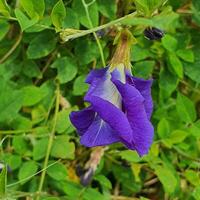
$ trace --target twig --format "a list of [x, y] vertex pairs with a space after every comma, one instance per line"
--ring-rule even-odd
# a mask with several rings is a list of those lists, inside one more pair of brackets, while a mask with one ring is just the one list
[[86, 35], [109, 27], [120, 23], [124, 20], [127, 20], [128, 18], [132, 18], [136, 16], [137, 14], [137, 12], [134, 12], [125, 16], [112, 21], [106, 24], [93, 28], [92, 28], [88, 30], [84, 30], [80, 32], [73, 34], [69, 35], [65, 35], [65, 30], [62, 30], [60, 34], [61, 38], [64, 41], [62, 42], [67, 42], [68, 40], [77, 38], [82, 37]]
[[156, 183], [157, 181], [158, 183], [158, 178], [156, 177], [152, 179], [147, 181], [147, 182], [144, 183], [144, 186], [149, 186]]
[[22, 37], [23, 34], [21, 33], [20, 32], [19, 36], [14, 44], [9, 50], [0, 60], [0, 64], [4, 62], [15, 50], [17, 48], [21, 41]]
[[[49, 58], [46, 63], [44, 67], [41, 72], [42, 73], [42, 77], [46, 71], [53, 60], [57, 53], [57, 51], [54, 51]], [[41, 79], [39, 78], [40, 79], [36, 79], [34, 83], [36, 86], [38, 84]]]
[[[49, 138], [47, 150], [44, 163], [44, 167], [43, 167], [45, 170], [42, 171], [41, 177], [39, 185], [38, 192], [40, 194], [42, 190], [45, 178], [46, 173], [46, 168], [48, 164], [49, 159], [51, 150], [52, 147], [55, 134], [56, 125], [58, 116], [59, 108], [60, 91], [59, 83], [57, 83], [56, 94], [56, 99], [55, 112], [53, 125], [50, 137]], [[37, 200], [39, 200], [40, 199], [40, 195], [38, 195], [36, 199]]]

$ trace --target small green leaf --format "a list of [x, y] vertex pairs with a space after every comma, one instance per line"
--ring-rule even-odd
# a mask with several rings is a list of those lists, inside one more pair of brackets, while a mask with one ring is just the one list
[[185, 61], [193, 63], [194, 61], [194, 54], [192, 50], [188, 49], [181, 49], [176, 52], [176, 53], [179, 57]]
[[56, 126], [56, 130], [58, 133], [62, 133], [68, 129], [71, 125], [71, 123], [69, 117], [70, 112], [71, 114], [72, 109], [65, 109], [67, 110], [63, 110], [58, 113], [58, 116]]
[[27, 86], [22, 89], [24, 95], [24, 99], [23, 104], [25, 106], [32, 106], [36, 104], [42, 100], [46, 94], [43, 93], [42, 89], [38, 88], [40, 87], [32, 86]]
[[21, 155], [25, 154], [28, 149], [28, 146], [26, 140], [25, 141], [24, 136], [14, 136], [13, 139], [12, 144], [14, 148], [15, 152], [16, 152]]
[[123, 150], [125, 151], [121, 151], [119, 155], [121, 156], [121, 158], [126, 160], [130, 162], [139, 162], [141, 159], [135, 151], [127, 150]]
[[93, 178], [98, 181], [102, 186], [108, 188], [108, 189], [112, 189], [112, 185], [109, 179], [102, 175], [98, 175]]
[[47, 174], [52, 178], [58, 181], [65, 180], [67, 179], [68, 173], [67, 175], [67, 170], [66, 166], [61, 163], [57, 163], [53, 165], [47, 169]]
[[196, 118], [196, 112], [194, 104], [189, 98], [179, 93], [177, 97], [176, 108], [181, 120], [184, 122], [189, 123], [193, 122]]
[[177, 180], [173, 173], [172, 172], [168, 167], [164, 166], [157, 165], [155, 168], [155, 172], [162, 184], [165, 190], [165, 192], [170, 194], [174, 192], [177, 185]]
[[21, 182], [21, 184], [23, 184], [29, 180], [23, 180], [30, 176], [34, 175], [37, 171], [38, 170], [38, 166], [36, 162], [31, 160], [30, 161], [24, 162], [20, 169], [18, 174], [18, 178]]
[[0, 13], [5, 16], [8, 17], [10, 17], [10, 9], [6, 1], [7, 0], [0, 0]]
[[168, 121], [164, 118], [159, 121], [157, 129], [159, 137], [162, 139], [168, 137], [170, 132], [170, 129]]
[[42, 17], [44, 13], [45, 9], [45, 4], [44, 0], [20, 0], [20, 3], [30, 18], [36, 18], [34, 17], [38, 16]]
[[114, 19], [116, 17], [117, 5], [115, 0], [97, 0], [98, 8], [101, 13], [105, 16], [111, 19]]
[[5, 195], [6, 191], [7, 177], [7, 168], [8, 167], [4, 166], [0, 174], [0, 195], [1, 197]]
[[37, 140], [35, 144], [34, 143], [33, 152], [33, 159], [35, 160], [39, 160], [45, 157], [47, 149], [48, 143], [48, 138], [42, 138], [44, 139]]
[[74, 154], [75, 148], [74, 143], [69, 141], [70, 138], [68, 136], [62, 135], [64, 136], [57, 136], [53, 143], [52, 149], [51, 152], [51, 156], [55, 157], [55, 158], [72, 159], [74, 158]]
[[66, 10], [64, 4], [62, 0], [59, 0], [55, 5], [52, 10], [51, 14], [51, 18], [52, 22], [56, 29], [56, 31], [60, 31], [62, 27], [62, 23], [66, 15]]
[[22, 30], [23, 31], [37, 23], [38, 19], [38, 16], [36, 16], [32, 19], [30, 19], [18, 8], [16, 8], [15, 11], [15, 15], [19, 23]]
[[76, 76], [77, 72], [77, 67], [76, 63], [72, 58], [68, 57], [63, 57], [56, 59], [54, 63], [50, 66], [53, 68], [56, 68], [58, 72], [56, 73], [58, 73], [57, 77], [61, 84], [64, 83], [66, 83], [70, 81]]
[[199, 186], [200, 184], [200, 179], [199, 174], [195, 171], [189, 169], [187, 170], [186, 170], [184, 174], [186, 179], [193, 185], [195, 186]]
[[179, 78], [183, 78], [183, 67], [182, 63], [176, 55], [175, 53], [170, 53], [169, 55], [169, 59], [170, 65], [174, 71], [178, 76]]
[[177, 46], [177, 40], [173, 37], [167, 34], [162, 38], [162, 44], [166, 50], [167, 49], [169, 52], [174, 52], [176, 50]]
[[44, 57], [51, 53], [55, 48], [56, 46], [56, 38], [54, 34], [50, 31], [44, 31], [42, 32], [32, 39], [28, 47], [27, 51], [27, 55], [29, 59], [36, 59]]
[[80, 75], [82, 76], [77, 77], [75, 81], [74, 80], [73, 90], [73, 94], [77, 96], [79, 95], [83, 95], [88, 89], [88, 86], [85, 82], [85, 80], [86, 76], [84, 75]]

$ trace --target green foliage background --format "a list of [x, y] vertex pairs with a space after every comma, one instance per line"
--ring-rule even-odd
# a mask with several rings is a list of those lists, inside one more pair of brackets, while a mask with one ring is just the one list
[[[176, 1], [170, 0], [162, 6], [163, 1], [153, 0], [102, 0], [86, 1], [84, 5], [82, 0], [7, 0], [0, 0], [0, 147], [0, 161], [7, 164], [12, 170], [7, 172], [4, 168], [0, 175], [0, 199], [27, 199], [56, 200], [60, 199], [73, 200], [108, 200], [112, 199], [121, 200], [149, 199], [156, 200], [200, 200], [200, 178], [199, 174], [200, 160], [200, 85], [200, 0], [182, 0]], [[83, 187], [76, 172], [77, 165], [84, 167], [89, 158], [92, 150], [81, 146], [77, 135], [69, 120], [69, 113], [73, 110], [78, 110], [86, 106], [82, 98], [89, 87], [83, 82], [87, 74], [93, 68], [103, 67], [97, 41], [92, 34], [83, 33], [84, 37], [79, 37], [80, 30], [90, 29], [111, 22], [111, 26], [105, 29], [105, 33], [99, 40], [107, 64], [112, 57], [114, 48], [113, 43], [117, 31], [124, 26], [129, 28], [137, 40], [137, 44], [132, 45], [131, 59], [134, 75], [146, 79], [153, 76], [154, 82], [152, 90], [154, 102], [154, 111], [152, 119], [155, 129], [154, 142], [148, 155], [141, 158], [133, 151], [126, 150], [121, 144], [113, 144], [105, 151], [89, 186]], [[160, 41], [150, 41], [144, 38], [143, 31], [148, 25], [163, 29], [166, 34]], [[137, 10], [137, 16], [129, 16], [120, 21], [116, 20]], [[68, 41], [61, 41], [60, 35], [65, 39], [71, 37]]]

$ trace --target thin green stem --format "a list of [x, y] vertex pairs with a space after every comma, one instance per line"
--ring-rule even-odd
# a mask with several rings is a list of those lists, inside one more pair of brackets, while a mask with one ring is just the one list
[[40, 196], [39, 196], [42, 190], [45, 178], [46, 172], [46, 166], [47, 167], [50, 155], [50, 154], [52, 147], [55, 134], [56, 125], [58, 116], [59, 108], [60, 91], [59, 85], [57, 82], [56, 95], [56, 99], [55, 112], [53, 125], [51, 133], [49, 139], [48, 143], [47, 150], [44, 162], [44, 167], [43, 167], [45, 170], [43, 171], [42, 172], [40, 181], [38, 191], [38, 195], [36, 199], [37, 200], [41, 199], [40, 198]]
[[[97, 45], [99, 49], [100, 54], [103, 66], [104, 66], [106, 65], [104, 56], [103, 51], [103, 49], [100, 42], [99, 38], [98, 38], [96, 33], [94, 32], [92, 32], [95, 38]], [[82, 0], [83, 5], [85, 9], [86, 14], [91, 30], [93, 27], [93, 25], [89, 14], [88, 7], [94, 3], [95, 1], [93, 0], [91, 3], [87, 4], [86, 5], [85, 0]]]
[[[38, 127], [36, 128], [24, 130], [0, 130], [0, 135], [8, 135], [15, 134], [30, 133], [36, 131], [39, 127]], [[44, 127], [40, 127], [41, 128], [46, 128], [45, 125]]]
[[100, 30], [110, 27], [114, 25], [119, 24], [123, 21], [129, 19], [127, 18], [132, 18], [136, 16], [137, 14], [137, 12], [134, 12], [125, 16], [112, 21], [106, 24], [93, 28], [92, 28], [88, 30], [83, 30], [80, 32], [73, 34], [72, 34], [69, 35], [64, 33], [67, 32], [67, 30], [65, 31], [66, 30], [61, 31], [60, 36], [61, 34], [61, 40], [62, 38], [63, 42], [67, 42], [68, 40], [77, 38], [82, 37], [84, 36]]
[[59, 162], [61, 160], [58, 160], [53, 163], [47, 166], [41, 170], [36, 173], [29, 176], [21, 180], [11, 184], [9, 184], [5, 187], [12, 187], [21, 183], [30, 179], [44, 171], [45, 171], [52, 166]]
[[2, 63], [13, 53], [20, 43], [22, 39], [22, 33], [20, 33], [19, 36], [14, 44], [9, 50], [0, 60], [0, 65]]

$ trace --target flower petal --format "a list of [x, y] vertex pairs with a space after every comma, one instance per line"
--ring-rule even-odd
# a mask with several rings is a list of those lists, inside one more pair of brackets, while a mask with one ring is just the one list
[[108, 67], [100, 69], [95, 69], [90, 72], [87, 77], [85, 81], [86, 83], [91, 84], [94, 79], [97, 78], [103, 78], [101, 77], [105, 76], [106, 73], [108, 69]]
[[132, 135], [130, 138], [129, 142], [126, 144], [128, 148], [135, 149], [136, 149], [140, 156], [147, 154], [153, 139], [153, 131], [154, 133], [153, 127], [151, 123], [148, 119], [145, 109], [144, 103], [144, 99], [142, 95], [140, 93], [135, 87], [130, 85], [127, 83], [124, 84], [118, 80], [117, 80], [113, 78], [112, 80], [118, 89], [122, 97], [124, 106], [126, 111], [126, 114], [132, 129]]
[[128, 142], [132, 136], [132, 130], [128, 120], [125, 114], [119, 109], [114, 105], [108, 101], [96, 96], [91, 95], [85, 97], [85, 101], [87, 101], [91, 103], [92, 107], [105, 122], [109, 124], [112, 129], [116, 132], [121, 139], [126, 141]]
[[100, 98], [105, 100], [108, 101], [113, 104], [117, 107], [121, 109], [121, 96], [116, 87], [112, 82], [111, 79], [111, 75], [108, 70], [101, 78], [93, 78], [93, 81], [92, 81], [89, 89], [85, 97], [85, 98], [89, 98], [91, 96], [95, 96], [100, 97]]
[[87, 130], [94, 120], [95, 116], [95, 112], [93, 111], [91, 107], [87, 107], [89, 108], [86, 108], [80, 111], [74, 111], [70, 113], [70, 119], [72, 123], [76, 128], [78, 131], [79, 135], [83, 135]]
[[128, 83], [129, 83], [134, 86], [138, 91], [139, 89], [139, 91], [144, 98], [145, 99], [144, 103], [146, 112], [148, 117], [148, 119], [150, 119], [153, 109], [153, 103], [151, 93], [151, 88], [153, 80], [146, 80], [139, 78], [134, 77], [129, 75], [127, 75]]
[[88, 147], [101, 146], [107, 145], [110, 144], [117, 142], [121, 141], [120, 140], [116, 132], [104, 121], [97, 115], [95, 118], [95, 119], [87, 130], [81, 138], [80, 143]]

